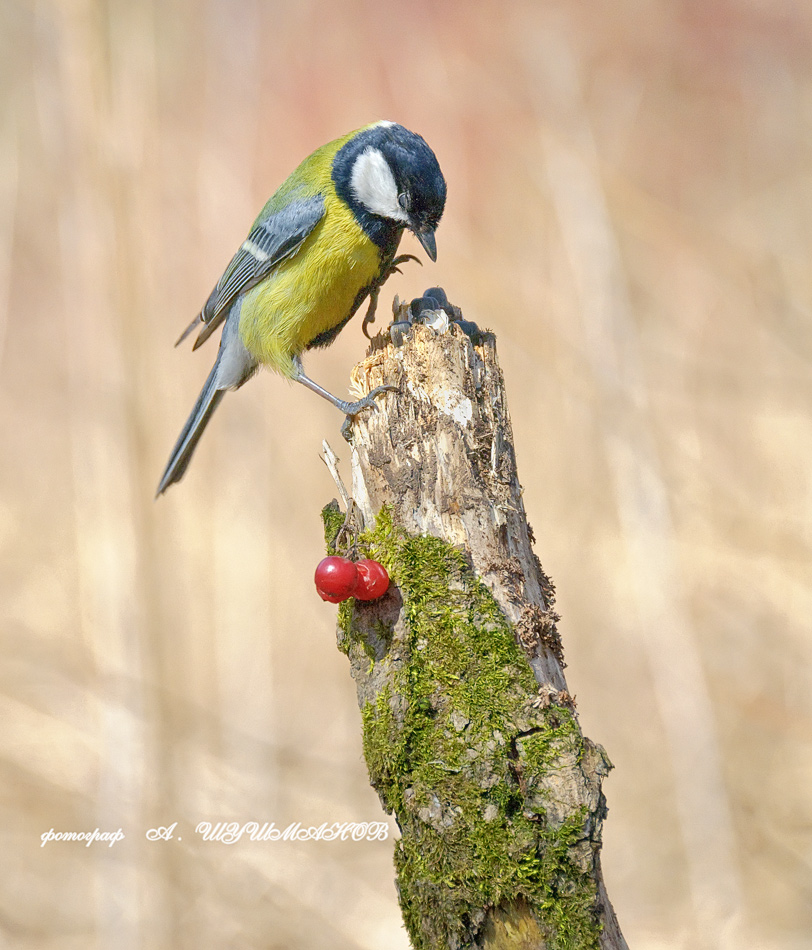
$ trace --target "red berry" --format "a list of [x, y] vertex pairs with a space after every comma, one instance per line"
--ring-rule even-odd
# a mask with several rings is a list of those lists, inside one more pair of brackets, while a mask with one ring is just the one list
[[387, 571], [379, 562], [369, 559], [364, 559], [356, 563], [356, 567], [358, 580], [353, 595], [357, 600], [366, 601], [376, 600], [385, 594], [389, 587], [390, 581]]
[[315, 582], [318, 594], [324, 599], [336, 603], [344, 600], [353, 595], [358, 578], [358, 574], [354, 562], [344, 557], [328, 556], [321, 561], [315, 571]]
[[338, 596], [327, 593], [317, 587], [316, 589], [318, 594], [322, 600], [332, 603], [339, 603], [349, 598], [345, 596]]

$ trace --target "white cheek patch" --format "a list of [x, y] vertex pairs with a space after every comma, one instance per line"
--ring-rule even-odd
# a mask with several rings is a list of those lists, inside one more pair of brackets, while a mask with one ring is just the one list
[[392, 170], [381, 151], [369, 145], [356, 159], [351, 172], [351, 189], [358, 201], [370, 212], [390, 219], [408, 223], [407, 215], [399, 205], [397, 187]]

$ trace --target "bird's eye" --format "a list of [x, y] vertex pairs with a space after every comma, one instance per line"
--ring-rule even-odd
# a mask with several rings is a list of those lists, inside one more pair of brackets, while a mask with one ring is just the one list
[[400, 206], [402, 210], [408, 213], [410, 211], [411, 203], [410, 196], [406, 193], [401, 193], [398, 197], [398, 201]]

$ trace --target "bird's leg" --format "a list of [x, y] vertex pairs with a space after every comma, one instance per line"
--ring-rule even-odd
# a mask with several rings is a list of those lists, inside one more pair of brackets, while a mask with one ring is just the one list
[[375, 319], [377, 304], [380, 292], [380, 284], [371, 289], [369, 296], [370, 298], [368, 308], [362, 323], [362, 331], [367, 339], [372, 340], [367, 328], [370, 324], [374, 323]]
[[293, 362], [297, 373], [293, 378], [297, 381], [321, 396], [331, 403], [348, 416], [353, 416], [365, 409], [369, 408], [378, 409], [374, 399], [383, 392], [397, 391], [397, 387], [390, 385], [378, 386], [365, 396], [354, 402], [344, 401], [335, 396], [311, 379], [304, 373], [300, 357], [294, 357]]
[[379, 279], [372, 288], [369, 293], [370, 299], [367, 311], [362, 322], [362, 330], [367, 339], [372, 339], [367, 329], [370, 324], [374, 323], [378, 299], [382, 285], [387, 279], [395, 273], [402, 273], [399, 266], [411, 260], [413, 260], [422, 265], [422, 261], [414, 255], [410, 254], [404, 254], [392, 259], [388, 266]]

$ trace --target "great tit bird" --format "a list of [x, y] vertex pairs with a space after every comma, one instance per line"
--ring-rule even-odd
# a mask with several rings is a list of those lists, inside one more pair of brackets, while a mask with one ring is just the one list
[[446, 184], [436, 157], [423, 138], [395, 123], [381, 121], [326, 144], [305, 159], [268, 201], [198, 315], [178, 340], [178, 344], [200, 326], [194, 350], [222, 324], [223, 330], [216, 362], [174, 447], [157, 491], [158, 496], [182, 478], [204, 429], [227, 389], [238, 389], [263, 365], [317, 392], [349, 416], [374, 405], [375, 396], [390, 387], [378, 387], [356, 403], [339, 400], [304, 374], [301, 357], [304, 350], [330, 344], [368, 296], [374, 301], [383, 282], [406, 257], [395, 257], [404, 228], [412, 230], [433, 262], [436, 258], [435, 232], [445, 207]]

